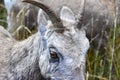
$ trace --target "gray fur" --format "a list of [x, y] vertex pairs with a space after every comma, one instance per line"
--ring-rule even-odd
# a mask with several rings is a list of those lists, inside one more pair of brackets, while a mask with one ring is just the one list
[[[94, 48], [98, 47], [99, 48], [104, 48], [107, 42], [109, 36], [110, 28], [113, 26], [114, 22], [114, 10], [115, 12], [114, 8], [115, 4], [114, 6], [114, 0], [86, 0], [84, 16], [83, 23], [84, 27], [86, 31], [87, 36], [89, 39]], [[84, 7], [80, 5], [82, 5], [82, 1], [85, 1], [83, 0], [48, 0], [50, 1], [46, 0], [37, 0], [35, 1], [39, 1], [51, 8], [59, 17], [60, 8], [61, 10], [62, 6], [67, 6], [71, 8], [77, 19], [79, 15], [79, 14], [81, 7]], [[8, 29], [11, 29], [13, 32], [15, 28], [13, 27], [11, 26], [15, 24], [17, 25], [15, 26], [19, 26], [19, 21], [17, 24], [16, 20], [17, 21], [16, 19], [11, 17], [11, 16], [12, 15], [8, 15], [8, 19], [11, 19], [9, 20], [8, 21]], [[12, 6], [12, 10], [11, 8], [10, 14], [11, 14], [13, 9], [13, 13], [15, 13], [16, 14], [15, 17], [17, 15], [18, 11], [17, 13], [14, 11], [16, 8], [21, 10], [22, 8], [22, 6], [17, 6], [18, 4], [18, 2], [15, 2], [16, 0], [11, 1], [16, 3], [14, 4], [13, 5], [10, 3]], [[117, 1], [117, 11], [118, 23], [120, 18], [119, 19], [120, 13], [119, 15], [120, 10], [119, 5], [120, 1], [119, 0], [115, 0]], [[28, 8], [32, 5], [25, 4], [25, 8]], [[38, 8], [36, 7], [31, 7], [33, 8], [29, 10], [32, 10], [33, 9], [38, 11]], [[36, 15], [37, 14], [33, 15], [35, 19], [36, 22], [37, 17], [36, 19]], [[24, 4], [20, 2], [22, 1], [19, 1], [19, 4], [24, 5]], [[27, 21], [30, 23], [34, 22], [35, 23], [34, 21]], [[81, 28], [81, 24], [80, 27], [78, 24], [78, 28]], [[7, 7], [7, 11], [9, 12], [9, 10]], [[29, 28], [29, 25], [25, 25], [28, 26]], [[6, 1], [8, 0], [3, 0]], [[29, 16], [28, 17], [29, 19]]]
[[[13, 39], [7, 31], [1, 27], [0, 32], [0, 43], [0, 56], [2, 56], [8, 54], [9, 56], [1, 58], [0, 59], [1, 71], [2, 71], [0, 75], [0, 80], [45, 80], [49, 79], [54, 80], [84, 80], [84, 71], [86, 59], [86, 54], [89, 47], [89, 42], [87, 38], [86, 39], [86, 34], [84, 30], [82, 28], [79, 30], [76, 25], [76, 21], [77, 22], [74, 18], [75, 18], [74, 13], [68, 7], [64, 6], [61, 11], [60, 17], [65, 28], [66, 28], [64, 32], [65, 33], [59, 33], [55, 31], [56, 29], [54, 25], [51, 21], [47, 19], [44, 12], [40, 9], [39, 12], [38, 17], [38, 21], [39, 27], [38, 32], [27, 39], [19, 42]], [[50, 55], [50, 52], [51, 50], [56, 52], [57, 56], [58, 56], [57, 61], [53, 59]], [[5, 60], [5, 65], [3, 65], [2, 60]], [[41, 31], [41, 30], [45, 28], [45, 31]], [[8, 38], [11, 41], [7, 41]], [[5, 45], [3, 45], [3, 41], [5, 44]], [[6, 48], [7, 46], [7, 50], [5, 50]], [[43, 27], [44, 28], [39, 28], [41, 27]], [[44, 34], [41, 33], [45, 32], [44, 33]], [[44, 41], [45, 43], [45, 44], [43, 43]], [[8, 42], [8, 45], [6, 45], [7, 44]], [[66, 15], [67, 13], [67, 17]]]

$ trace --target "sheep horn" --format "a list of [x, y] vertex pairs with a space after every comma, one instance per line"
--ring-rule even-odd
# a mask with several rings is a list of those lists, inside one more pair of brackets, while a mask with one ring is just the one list
[[23, 2], [31, 3], [32, 4], [39, 7], [45, 11], [48, 15], [52, 22], [58, 29], [54, 30], [59, 33], [65, 32], [64, 31], [64, 27], [61, 20], [54, 12], [54, 11], [47, 6], [40, 2], [31, 0], [23, 0]]

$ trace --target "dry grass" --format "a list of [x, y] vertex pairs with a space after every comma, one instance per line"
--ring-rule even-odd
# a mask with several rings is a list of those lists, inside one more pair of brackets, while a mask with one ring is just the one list
[[[99, 52], [97, 51], [92, 50], [94, 49], [90, 49], [88, 53], [87, 59], [86, 74], [87, 72], [86, 77], [86, 79], [89, 80], [120, 80], [120, 23], [117, 23], [116, 6], [115, 7], [115, 11], [114, 15], [115, 17], [114, 22], [114, 26], [115, 27], [111, 28], [110, 36], [104, 52], [99, 51]], [[115, 0], [115, 4], [116, 4], [116, 0]]]
[[90, 48], [90, 49], [87, 56], [87, 64], [86, 69], [87, 75], [85, 76], [89, 79], [87, 80], [120, 80], [120, 35], [119, 33], [120, 27], [118, 27], [119, 25], [114, 29], [116, 30], [112, 29], [114, 31], [111, 31], [111, 35], [109, 39], [108, 44], [107, 44], [105, 52], [99, 52], [97, 56], [96, 51], [94, 51], [94, 50]]

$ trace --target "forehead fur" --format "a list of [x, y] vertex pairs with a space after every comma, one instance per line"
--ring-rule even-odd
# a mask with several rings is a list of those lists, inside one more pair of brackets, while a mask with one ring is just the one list
[[50, 37], [48, 40], [48, 46], [52, 46], [51, 45], [57, 48], [60, 53], [67, 56], [72, 56], [76, 57], [82, 54], [85, 54], [89, 47], [89, 42], [87, 38], [86, 37], [84, 30], [79, 30], [81, 31], [77, 30], [76, 29], [76, 33], [74, 34], [69, 33], [69, 31], [66, 35], [66, 32], [63, 34], [58, 33], [54, 32]]

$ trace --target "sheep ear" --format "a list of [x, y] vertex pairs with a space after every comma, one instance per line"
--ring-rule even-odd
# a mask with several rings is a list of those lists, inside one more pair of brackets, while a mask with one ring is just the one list
[[48, 22], [42, 9], [39, 9], [37, 20], [38, 25], [38, 29], [42, 37], [43, 35], [44, 37], [46, 30], [47, 32], [47, 28]]
[[41, 38], [41, 42], [43, 50], [47, 48], [47, 43], [46, 39], [47, 39], [46, 35], [49, 30], [47, 29], [51, 26], [48, 24], [51, 22], [46, 19], [46, 16], [42, 9], [40, 9], [38, 13], [37, 21], [38, 25], [38, 30], [40, 34]]
[[47, 20], [42, 9], [39, 9], [37, 22], [39, 23], [37, 24], [41, 23], [45, 25], [47, 24]]
[[74, 14], [71, 9], [65, 6], [63, 6], [60, 13], [60, 17], [62, 21], [64, 26], [66, 26], [66, 25], [71, 23], [75, 23], [75, 18]]

